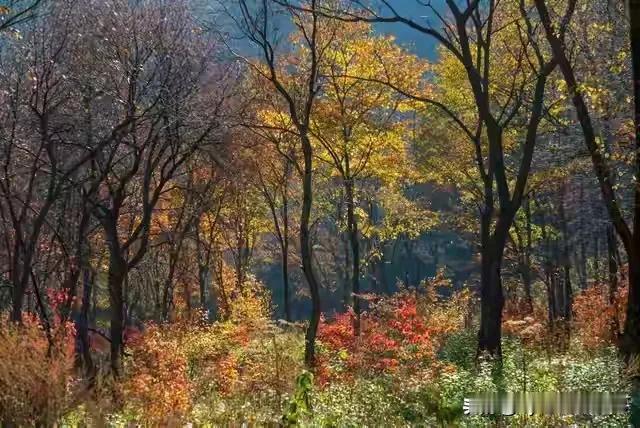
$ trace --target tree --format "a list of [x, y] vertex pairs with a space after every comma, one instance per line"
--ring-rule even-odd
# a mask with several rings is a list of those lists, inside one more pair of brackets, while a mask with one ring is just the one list
[[[640, 5], [634, 1], [629, 2], [630, 29], [634, 93], [635, 98], [634, 109], [634, 137], [635, 141], [634, 160], [634, 195], [632, 228], [625, 218], [619, 195], [614, 186], [613, 169], [599, 143], [589, 108], [582, 89], [568, 55], [566, 38], [567, 30], [575, 11], [576, 0], [569, 0], [559, 23], [554, 22], [546, 1], [536, 0], [535, 5], [544, 28], [547, 40], [563, 76], [583, 133], [584, 141], [591, 158], [600, 189], [612, 223], [628, 256], [629, 274], [629, 291], [624, 331], [620, 344], [621, 351], [629, 357], [640, 355], [640, 186], [636, 185], [640, 177], [640, 20]], [[640, 381], [636, 375], [634, 379], [634, 393], [632, 415], [632, 423], [640, 422], [639, 388]]]
[[4, 74], [10, 81], [5, 82], [10, 91], [5, 93], [9, 109], [4, 111], [1, 135], [3, 158], [3, 177], [0, 186], [3, 198], [0, 208], [10, 264], [8, 270], [12, 286], [12, 320], [21, 321], [24, 298], [32, 272], [31, 268], [36, 250], [41, 243], [41, 234], [48, 225], [48, 215], [61, 196], [74, 187], [77, 178], [83, 176], [81, 170], [107, 145], [127, 131], [130, 125], [129, 117], [117, 122], [106, 132], [97, 133], [93, 139], [79, 144], [72, 125], [83, 109], [82, 94], [73, 76], [81, 67], [81, 61], [73, 54], [81, 45], [81, 40], [71, 29], [72, 23], [77, 21], [82, 13], [63, 2], [51, 10], [47, 21], [35, 21], [26, 38], [27, 42], [25, 46], [16, 45], [14, 50], [4, 54], [17, 54], [15, 62], [2, 62], [15, 67]]
[[[482, 184], [483, 201], [480, 210], [481, 264], [481, 317], [478, 350], [500, 357], [501, 353], [501, 317], [504, 300], [501, 277], [501, 269], [508, 233], [523, 199], [539, 127], [544, 111], [544, 95], [547, 78], [555, 66], [554, 60], [546, 59], [537, 42], [537, 29], [531, 22], [522, 1], [518, 8], [490, 0], [484, 8], [479, 1], [471, 1], [462, 9], [453, 0], [446, 1], [452, 21], [446, 21], [430, 3], [422, 4], [441, 21], [442, 28], [438, 29], [398, 13], [388, 1], [381, 0], [376, 8], [359, 1], [352, 2], [359, 8], [338, 11], [323, 9], [326, 14], [348, 22], [360, 21], [382, 23], [401, 23], [439, 42], [443, 47], [463, 68], [467, 86], [470, 90], [475, 110], [473, 123], [466, 122], [457, 115], [455, 109], [431, 97], [400, 86], [393, 81], [394, 76], [384, 76], [383, 81], [410, 98], [438, 108], [459, 127], [472, 144], [478, 176]], [[531, 111], [523, 127], [525, 133], [520, 147], [521, 157], [514, 176], [509, 178], [509, 168], [505, 160], [505, 132], [525, 103]], [[494, 64], [499, 53], [508, 55], [513, 67], [506, 77]], [[506, 47], [516, 36], [517, 46]], [[500, 85], [505, 77], [507, 82], [506, 89]]]
[[[130, 124], [128, 130], [104, 146], [91, 164], [89, 183], [98, 183], [98, 190], [91, 201], [93, 215], [99, 220], [108, 254], [108, 282], [111, 310], [110, 338], [111, 342], [111, 366], [115, 374], [119, 373], [121, 355], [123, 351], [123, 330], [125, 323], [125, 284], [129, 271], [139, 264], [148, 250], [152, 230], [151, 225], [156, 206], [174, 178], [184, 173], [187, 161], [201, 148], [221, 140], [222, 123], [219, 112], [228, 97], [228, 76], [233, 74], [233, 69], [224, 72], [215, 70], [210, 62], [215, 52], [209, 43], [193, 25], [186, 4], [181, 2], [159, 5], [144, 2], [134, 5], [124, 1], [93, 6], [87, 20], [87, 32], [100, 31], [99, 45], [94, 46], [93, 57], [86, 58], [106, 69], [111, 78], [99, 80], [106, 87], [96, 89], [93, 82], [86, 82], [84, 89], [93, 95], [90, 111], [102, 103], [102, 96], [119, 108], [112, 110], [97, 109], [87, 125], [89, 134], [100, 129], [109, 129], [123, 120]], [[171, 20], [164, 19], [167, 14], [173, 15]]]
[[281, 257], [283, 296], [283, 313], [286, 321], [291, 321], [291, 293], [289, 267], [289, 249], [291, 237], [290, 225], [291, 205], [291, 188], [293, 184], [294, 154], [295, 148], [290, 145], [285, 150], [286, 155], [281, 155], [278, 150], [264, 148], [268, 144], [263, 141], [254, 147], [254, 154], [255, 158], [253, 166], [255, 177], [255, 184], [262, 194], [270, 212], [273, 225], [273, 232], [278, 242]]
[[9, 6], [5, 5], [0, 5], [0, 33], [13, 29], [17, 26], [35, 17], [35, 13], [38, 7], [44, 2], [41, 0], [18, 0], [16, 1], [10, 1]]
[[403, 179], [398, 167], [406, 164], [406, 139], [408, 128], [407, 115], [413, 104], [388, 86], [374, 80], [381, 74], [393, 75], [396, 82], [403, 87], [417, 87], [427, 67], [424, 63], [396, 46], [392, 38], [374, 36], [368, 24], [357, 24], [342, 30], [328, 50], [320, 71], [326, 83], [326, 89], [318, 99], [311, 123], [312, 140], [318, 145], [317, 151], [319, 159], [331, 165], [333, 173], [338, 177], [343, 187], [346, 209], [346, 226], [351, 252], [351, 291], [353, 295], [355, 331], [359, 332], [359, 323], [361, 310], [360, 299], [361, 256], [358, 205], [360, 181], [368, 180], [390, 185]]
[[293, 45], [298, 48], [295, 53], [279, 56], [276, 51], [273, 17], [275, 5], [265, 0], [256, 5], [244, 0], [240, 0], [241, 16], [232, 16], [240, 31], [258, 48], [264, 62], [255, 62], [245, 57], [246, 63], [266, 82], [270, 84], [277, 96], [292, 130], [297, 134], [303, 156], [302, 168], [298, 168], [302, 178], [303, 191], [300, 222], [300, 246], [302, 266], [312, 299], [312, 312], [305, 338], [305, 361], [308, 366], [313, 366], [315, 361], [315, 340], [321, 312], [320, 299], [320, 284], [314, 270], [309, 223], [313, 201], [313, 147], [310, 133], [311, 117], [316, 99], [322, 88], [321, 77], [319, 71], [327, 48], [335, 36], [336, 26], [318, 12], [320, 0], [311, 0], [306, 4], [309, 8], [309, 13], [299, 11], [292, 7], [284, 7], [280, 10], [290, 17], [297, 30]]

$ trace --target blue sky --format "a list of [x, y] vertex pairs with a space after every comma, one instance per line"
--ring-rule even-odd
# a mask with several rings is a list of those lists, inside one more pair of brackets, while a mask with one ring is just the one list
[[[388, 23], [375, 25], [376, 30], [384, 34], [391, 34], [395, 36], [398, 42], [409, 49], [414, 53], [432, 60], [436, 59], [436, 54], [437, 42], [433, 38], [412, 29], [402, 23], [392, 24]], [[438, 23], [437, 19], [430, 13], [431, 11], [414, 0], [393, 0], [389, 2], [396, 10], [401, 15], [411, 19], [421, 24], [431, 24], [436, 28]], [[437, 10], [445, 10], [445, 0], [432, 0], [432, 4]]]
[[[419, 32], [401, 23], [381, 23], [374, 26], [375, 30], [382, 34], [390, 34], [394, 35], [399, 43], [417, 55], [433, 60], [437, 58], [436, 51], [437, 43], [433, 38]], [[416, 0], [390, 0], [391, 4], [398, 13], [421, 24], [437, 26], [438, 22], [429, 9], [422, 5]], [[445, 4], [445, 0], [431, 0], [434, 7], [440, 10], [446, 9]], [[223, 18], [224, 13], [217, 16], [218, 25], [226, 26], [230, 24], [227, 19]], [[235, 0], [216, 0], [228, 7], [233, 8], [233, 4], [237, 4]], [[236, 48], [243, 50], [247, 48], [246, 41], [243, 42], [238, 40], [235, 44]], [[229, 31], [233, 33], [232, 25], [224, 31]], [[211, 3], [208, 0], [203, 3], [211, 7]]]

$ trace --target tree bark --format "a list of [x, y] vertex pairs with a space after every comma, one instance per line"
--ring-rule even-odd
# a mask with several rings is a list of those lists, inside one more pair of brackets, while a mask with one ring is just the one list
[[301, 210], [300, 231], [300, 238], [302, 267], [304, 275], [309, 287], [312, 303], [312, 310], [307, 330], [305, 336], [305, 364], [309, 367], [315, 367], [315, 342], [320, 319], [321, 310], [320, 297], [320, 286], [314, 271], [312, 253], [312, 245], [310, 233], [310, 218], [313, 201], [312, 194], [312, 175], [313, 169], [312, 146], [308, 136], [304, 133], [301, 137], [304, 161], [303, 184], [303, 198]]
[[618, 274], [617, 251], [617, 242], [615, 232], [611, 226], [608, 226], [606, 234], [607, 236], [607, 253], [608, 265], [609, 299], [610, 303], [613, 303], [618, 289]]
[[489, 249], [481, 255], [482, 259], [481, 264], [482, 273], [481, 278], [481, 311], [480, 328], [478, 338], [478, 352], [486, 351], [493, 357], [501, 358], [501, 332], [502, 312], [504, 305], [504, 298], [501, 279], [501, 262], [498, 256], [498, 249], [494, 247]]
[[284, 312], [286, 321], [291, 321], [290, 295], [290, 288], [288, 268], [289, 260], [289, 219], [288, 196], [288, 183], [290, 172], [290, 163], [286, 160], [285, 175], [285, 182], [283, 192], [283, 205], [282, 209], [283, 217], [283, 233], [281, 246], [283, 293]]
[[353, 179], [345, 178], [345, 193], [347, 205], [347, 226], [351, 250], [352, 272], [351, 281], [352, 279], [352, 289], [353, 309], [355, 317], [354, 320], [354, 331], [357, 336], [360, 332], [360, 312], [361, 312], [359, 295], [360, 293], [360, 252], [357, 220], [355, 216], [355, 207], [354, 186]]
[[531, 277], [531, 264], [532, 242], [531, 206], [530, 199], [528, 195], [524, 201], [525, 225], [525, 244], [523, 249], [522, 272], [523, 283], [527, 308], [530, 313], [533, 312], [533, 303], [531, 285], [532, 280]]
[[561, 194], [559, 206], [559, 215], [561, 224], [562, 236], [562, 257], [563, 279], [561, 292], [562, 300], [561, 298], [562, 305], [560, 309], [562, 317], [568, 321], [571, 317], [572, 299], [571, 270], [570, 250], [568, 224], [565, 209], [566, 190], [567, 185], [564, 183], [561, 189]]
[[110, 322], [110, 338], [111, 342], [110, 353], [110, 362], [113, 373], [117, 376], [121, 373], [121, 356], [123, 352], [124, 308], [123, 284], [127, 273], [127, 264], [124, 258], [119, 254], [111, 252], [109, 261], [108, 282], [111, 312], [110, 313], [111, 317]]
[[92, 281], [93, 279], [89, 269], [85, 267], [83, 274], [83, 290], [81, 306], [77, 324], [77, 339], [79, 344], [80, 350], [79, 354], [85, 373], [89, 379], [92, 379], [95, 374], [95, 367], [91, 356], [90, 341], [88, 333], [89, 323], [89, 311], [91, 302], [92, 286]]

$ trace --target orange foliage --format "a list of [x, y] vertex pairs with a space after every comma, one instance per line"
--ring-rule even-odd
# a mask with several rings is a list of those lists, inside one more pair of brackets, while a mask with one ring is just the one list
[[518, 337], [524, 344], [535, 346], [541, 346], [548, 343], [552, 336], [548, 326], [548, 318], [546, 308], [536, 302], [533, 305], [532, 311], [529, 311], [528, 306], [525, 302], [515, 299], [510, 299], [506, 301], [503, 313], [502, 327], [504, 335]]
[[624, 323], [627, 294], [627, 286], [619, 288], [612, 302], [609, 301], [609, 288], [604, 285], [595, 285], [582, 291], [573, 299], [574, 327], [576, 334], [586, 348], [595, 348], [615, 343], [618, 334]]
[[130, 348], [132, 356], [127, 368], [128, 376], [124, 383], [123, 389], [128, 400], [145, 422], [159, 424], [176, 423], [189, 412], [191, 405], [190, 389], [191, 385], [187, 373], [187, 360], [181, 351], [179, 344], [172, 334], [168, 334], [157, 326], [149, 325], [144, 334], [133, 337], [130, 342]]
[[0, 316], [0, 420], [13, 423], [18, 426], [51, 425], [70, 408], [73, 397], [75, 383], [74, 372], [74, 360], [75, 331], [71, 322], [63, 322], [55, 312], [50, 321], [49, 339], [45, 327], [35, 314], [25, 313], [22, 324], [11, 323], [6, 315]]

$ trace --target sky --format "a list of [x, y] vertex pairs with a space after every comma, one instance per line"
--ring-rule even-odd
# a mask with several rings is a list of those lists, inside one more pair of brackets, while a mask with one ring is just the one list
[[[434, 61], [437, 57], [437, 43], [434, 38], [421, 33], [401, 23], [385, 24], [377, 24], [374, 28], [380, 33], [394, 35], [399, 43], [417, 55]], [[438, 21], [429, 9], [421, 5], [416, 0], [391, 0], [390, 3], [400, 15], [413, 20], [421, 24], [430, 24], [437, 28]], [[436, 9], [441, 10], [445, 10], [445, 0], [433, 0], [431, 2]]]
[[[414, 30], [402, 23], [381, 23], [374, 25], [375, 31], [381, 34], [387, 34], [394, 35], [399, 43], [413, 53], [433, 61], [437, 58], [436, 50], [437, 48], [437, 42], [431, 37]], [[389, 0], [390, 3], [399, 14], [424, 25], [430, 24], [437, 28], [438, 22], [430, 9], [422, 5], [416, 0]], [[229, 22], [229, 18], [224, 18], [225, 13], [217, 14], [216, 22], [223, 27], [228, 27], [227, 31], [233, 33], [233, 24]], [[251, 48], [246, 40], [236, 40], [233, 44], [236, 49], [249, 52]], [[445, 10], [445, 0], [430, 0], [434, 7], [439, 10]], [[235, 0], [216, 0], [221, 4], [233, 11]], [[282, 23], [280, 31], [285, 31], [286, 25]], [[211, 6], [211, 2], [205, 2], [209, 7]]]

